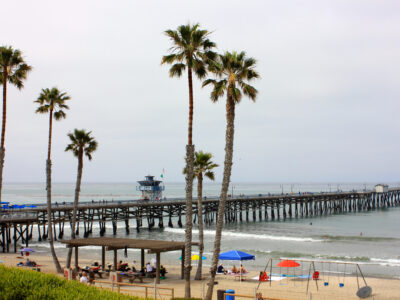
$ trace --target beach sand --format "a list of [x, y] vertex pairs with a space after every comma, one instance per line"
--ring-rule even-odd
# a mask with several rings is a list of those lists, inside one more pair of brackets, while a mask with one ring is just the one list
[[[318, 282], [318, 291], [314, 280], [310, 282], [309, 291], [312, 295], [312, 299], [360, 299], [356, 296], [357, 288], [358, 290], [356, 277], [346, 276], [344, 280], [344, 288], [339, 288], [339, 280], [343, 282], [343, 277], [331, 277], [329, 279], [329, 286], [325, 287], [322, 281]], [[281, 299], [310, 299], [310, 294], [306, 294], [307, 280], [303, 281], [299, 281], [283, 279], [282, 281], [273, 281], [271, 288], [269, 283], [261, 283], [259, 290], [264, 296]], [[214, 289], [214, 295], [213, 299], [217, 299], [216, 293], [218, 289], [234, 289], [236, 294], [241, 294], [250, 296], [254, 295], [258, 284], [257, 280], [250, 279], [259, 275], [259, 270], [249, 270], [245, 281], [240, 282], [230, 275], [217, 275], [216, 280], [218, 283]], [[368, 299], [400, 299], [400, 280], [396, 279], [390, 279], [374, 278], [366, 277], [367, 284], [372, 287], [373, 296]], [[175, 297], [183, 297], [184, 293], [184, 281], [180, 279], [180, 264], [166, 266], [168, 273], [166, 279], [161, 281], [160, 287], [165, 287], [174, 288]], [[29, 258], [39, 264], [42, 272], [51, 273], [56, 273], [50, 253], [32, 253]], [[191, 286], [192, 297], [202, 298], [202, 290], [207, 288], [208, 267], [204, 267], [203, 270], [204, 281], [198, 281], [192, 280]], [[26, 261], [18, 253], [0, 253], [0, 258], [6, 266], [16, 267], [17, 262]], [[90, 259], [86, 257], [79, 258], [79, 266], [84, 267], [95, 261], [100, 261], [100, 254], [94, 254], [95, 259]], [[151, 279], [144, 279], [144, 284], [154, 287], [154, 281]], [[144, 296], [144, 289], [142, 288], [131, 294], [139, 296]], [[66, 256], [59, 256], [61, 265], [64, 267]], [[193, 277], [197, 266], [193, 266]], [[360, 279], [360, 286], [364, 285], [362, 279]], [[149, 289], [149, 297], [154, 289]], [[100, 284], [95, 285], [105, 287], [108, 285]], [[170, 297], [161, 296], [164, 300]], [[112, 261], [108, 258], [106, 264]], [[247, 299], [237, 297], [235, 299]], [[101, 279], [106, 281], [109, 279]]]

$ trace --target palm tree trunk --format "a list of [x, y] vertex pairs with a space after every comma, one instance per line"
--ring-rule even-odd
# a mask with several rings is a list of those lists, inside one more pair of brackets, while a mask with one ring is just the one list
[[[188, 145], [192, 145], [192, 133], [193, 115], [194, 108], [193, 101], [193, 95], [192, 76], [192, 70], [190, 66], [188, 68], [188, 74], [189, 94], [189, 107], [188, 134]], [[191, 180], [193, 181], [193, 177]]]
[[50, 248], [53, 259], [56, 269], [58, 273], [62, 273], [62, 269], [56, 254], [54, 246], [53, 234], [52, 217], [51, 219], [52, 213], [52, 208], [51, 210], [52, 205], [51, 200], [51, 173], [52, 169], [51, 154], [52, 132], [52, 110], [50, 110], [49, 121], [49, 131], [48, 150], [48, 154], [46, 162], [46, 182], [47, 200], [47, 204], [48, 226], [48, 232]]
[[223, 180], [221, 190], [220, 200], [218, 209], [217, 222], [212, 262], [210, 270], [210, 278], [206, 295], [206, 300], [211, 300], [212, 298], [215, 278], [219, 256], [220, 250], [222, 233], [223, 223], [223, 219], [226, 201], [230, 180], [232, 166], [233, 156], [234, 127], [235, 111], [235, 104], [232, 98], [228, 95], [227, 99], [226, 108], [226, 117], [227, 121], [226, 134], [225, 159], [224, 164], [224, 169]]
[[63, 273], [62, 269], [56, 254], [54, 246], [53, 233], [52, 217], [51, 210], [52, 212], [51, 205], [51, 169], [52, 163], [50, 159], [46, 160], [46, 176], [47, 182], [46, 186], [47, 194], [47, 205], [48, 227], [48, 236], [50, 247], [51, 252], [56, 269], [58, 273]]
[[2, 192], [3, 174], [5, 151], [4, 145], [5, 141], [6, 118], [7, 86], [8, 75], [6, 66], [5, 68], [4, 66], [3, 77], [3, 102], [2, 123], [1, 139], [0, 150], [0, 203], [2, 199]]
[[[71, 239], [75, 239], [75, 228], [77, 211], [78, 207], [79, 197], [81, 182], [83, 166], [83, 149], [79, 149], [78, 158], [78, 162], [77, 179], [76, 184], [75, 195], [73, 213], [71, 225]], [[67, 268], [69, 268], [71, 264], [72, 252], [72, 248], [69, 248], [67, 259]]]
[[191, 291], [190, 290], [190, 284], [191, 262], [191, 258], [192, 236], [192, 190], [193, 176], [194, 154], [194, 145], [186, 145], [186, 159], [187, 163], [186, 167], [187, 171], [186, 178], [186, 213], [185, 236], [185, 244], [184, 267], [185, 291], [185, 298], [190, 298]]
[[198, 182], [198, 188], [197, 186], [198, 192], [198, 216], [199, 238], [199, 259], [197, 271], [195, 276], [195, 280], [201, 280], [202, 278], [202, 259], [204, 248], [204, 238], [203, 225], [202, 204], [202, 198], [203, 178], [202, 173], [200, 173], [197, 178]]
[[187, 171], [186, 178], [186, 213], [185, 236], [185, 244], [184, 267], [185, 291], [185, 298], [190, 298], [191, 293], [190, 286], [191, 258], [192, 234], [192, 199], [194, 158], [194, 145], [192, 145], [192, 134], [193, 112], [193, 98], [192, 75], [192, 71], [190, 65], [188, 68], [189, 98], [189, 114], [188, 137], [188, 144], [186, 147], [186, 167]]

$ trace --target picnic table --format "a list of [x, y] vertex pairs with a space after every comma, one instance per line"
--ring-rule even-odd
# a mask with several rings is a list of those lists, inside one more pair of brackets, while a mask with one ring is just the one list
[[120, 276], [127, 277], [130, 283], [133, 283], [137, 278], [142, 284], [143, 282], [143, 278], [144, 276], [138, 272], [124, 272], [119, 274], [122, 275]]

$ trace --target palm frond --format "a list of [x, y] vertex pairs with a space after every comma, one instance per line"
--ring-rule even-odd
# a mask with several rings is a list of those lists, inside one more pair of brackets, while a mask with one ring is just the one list
[[54, 112], [54, 119], [59, 120], [66, 118], [66, 113], [62, 110], [68, 110], [69, 106], [64, 103], [72, 98], [65, 92], [61, 92], [57, 87], [50, 88], [52, 89], [47, 88], [42, 90], [38, 98], [34, 103], [38, 103], [39, 106], [36, 112], [46, 111], [46, 112], [50, 110]]
[[[215, 43], [214, 43], [208, 39], [209, 32], [207, 30], [199, 29], [200, 25], [196, 23], [192, 25], [188, 24], [178, 26], [176, 30], [167, 30], [164, 32], [172, 41], [173, 46], [170, 49], [171, 54], [166, 55], [162, 57], [161, 65], [166, 63], [171, 64], [176, 63], [169, 71], [170, 77], [181, 76], [186, 67], [192, 68], [196, 76], [201, 79], [206, 76], [208, 63], [206, 61], [214, 58], [215, 54], [210, 50], [215, 47]], [[206, 54], [209, 50], [211, 52]]]
[[240, 82], [240, 85], [243, 91], [244, 95], [245, 95], [251, 99], [251, 100], [255, 101], [258, 91], [252, 86], [244, 82]]
[[226, 85], [227, 81], [225, 80], [221, 80], [216, 82], [210, 96], [212, 101], [215, 102], [221, 97], [225, 94], [225, 90], [227, 89]]
[[54, 116], [55, 120], [60, 120], [66, 118], [66, 115], [64, 111], [60, 110], [55, 112], [54, 111]]
[[178, 64], [174, 64], [170, 69], [169, 74], [170, 72], [170, 77], [179, 77], [184, 73], [182, 72], [186, 69], [186, 65], [182, 63], [176, 63]]
[[212, 154], [207, 152], [206, 153], [200, 150], [195, 152], [194, 171], [195, 177], [199, 177], [198, 176], [203, 174], [208, 178], [212, 180], [214, 180], [214, 174], [212, 171], [212, 169], [218, 166], [218, 165], [212, 162]]
[[89, 160], [92, 160], [92, 153], [96, 151], [98, 146], [98, 144], [96, 140], [91, 135], [91, 131], [86, 132], [84, 129], [79, 130], [75, 128], [73, 133], [68, 133], [67, 135], [70, 139], [71, 143], [66, 146], [65, 152], [69, 151], [73, 152], [74, 156], [78, 156], [80, 152], [81, 153], [88, 157]]

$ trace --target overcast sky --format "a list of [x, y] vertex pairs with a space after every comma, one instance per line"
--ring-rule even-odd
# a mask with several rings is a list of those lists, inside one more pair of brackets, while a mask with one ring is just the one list
[[[169, 52], [170, 42], [162, 32], [188, 22], [199, 22], [202, 27], [213, 32], [210, 38], [217, 43], [218, 51], [243, 50], [258, 61], [257, 68], [262, 78], [253, 83], [259, 92], [256, 104], [244, 98], [237, 107], [232, 180], [236, 182], [363, 182], [398, 181], [400, 169], [400, 118], [400, 1], [205, 1], [56, 1], [4, 1], [0, 21], [0, 43], [22, 50], [26, 61], [34, 67], [22, 91], [9, 87], [8, 101], [4, 181], [9, 182], [44, 182], [48, 132], [48, 116], [35, 114], [35, 101], [41, 89], [56, 86], [71, 96], [67, 119], [54, 124], [53, 155], [53, 182], [75, 182], [77, 159], [63, 151], [68, 142], [66, 134], [76, 128], [90, 129], [100, 145], [91, 162], [84, 162], [83, 182], [135, 182], [150, 173], [158, 176], [164, 167], [167, 181], [184, 182], [182, 171], [187, 140], [188, 96], [187, 77], [171, 79], [168, 75], [168, 67], [160, 65], [161, 57]], [[200, 82], [196, 80], [194, 86], [194, 137], [195, 148], [214, 153], [216, 163], [223, 165], [225, 140], [225, 99], [214, 105], [209, 99], [210, 88], [201, 88]], [[222, 181], [222, 166], [217, 172], [216, 181]]]

